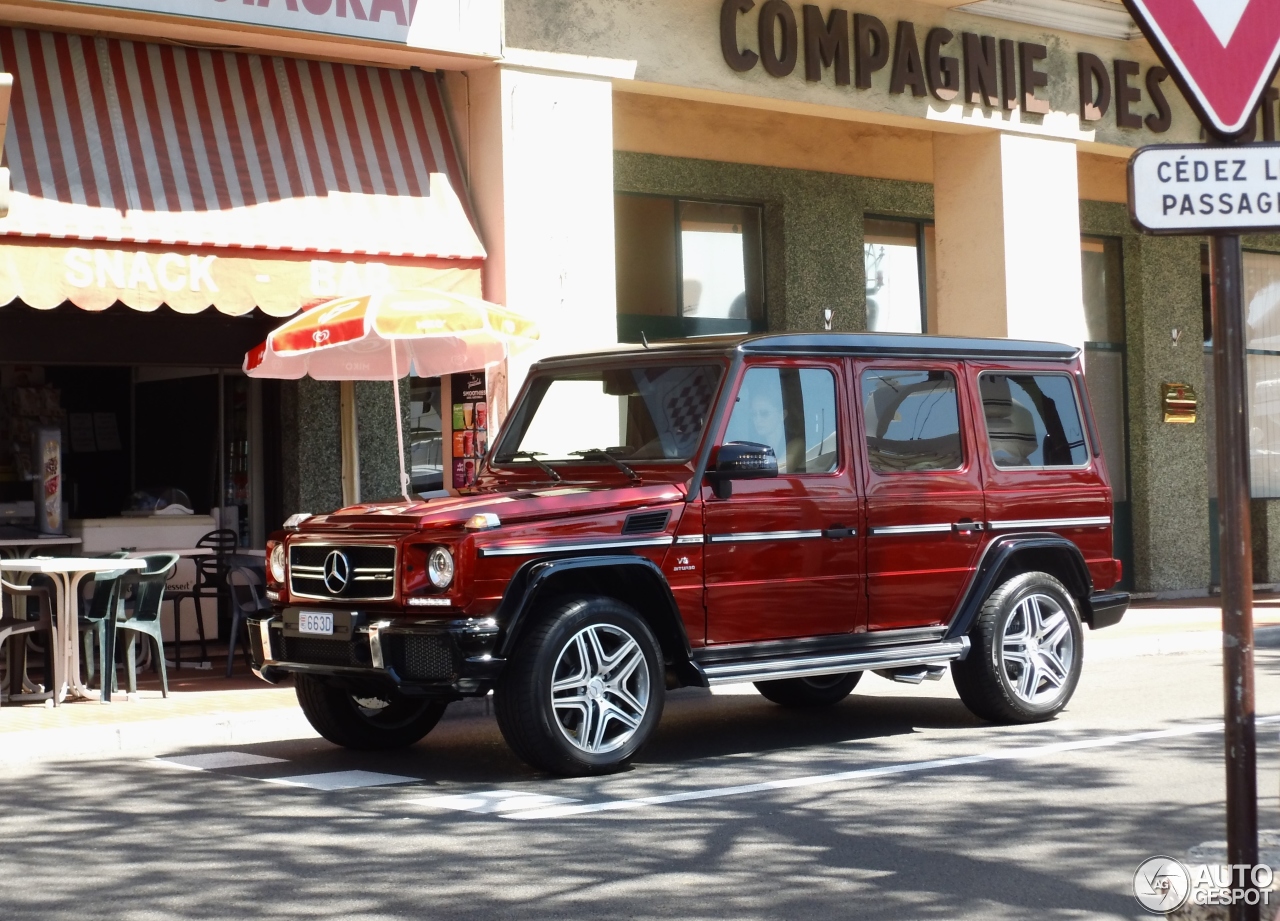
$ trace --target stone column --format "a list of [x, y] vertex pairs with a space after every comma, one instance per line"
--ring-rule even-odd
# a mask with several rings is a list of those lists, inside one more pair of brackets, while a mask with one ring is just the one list
[[934, 134], [939, 333], [950, 334], [1049, 340], [1082, 346], [1086, 333], [1082, 291], [1077, 153], [1074, 143], [990, 131], [972, 134]]
[[504, 304], [537, 320], [543, 335], [538, 347], [512, 358], [509, 364], [510, 393], [515, 396], [529, 365], [536, 357], [617, 344], [616, 317], [613, 185], [612, 86], [606, 75], [565, 72], [549, 68], [572, 65], [577, 59], [566, 55], [548, 55], [538, 69], [504, 64], [469, 72], [467, 147], [472, 191], [478, 214], [479, 229], [488, 254], [484, 277], [485, 298]]

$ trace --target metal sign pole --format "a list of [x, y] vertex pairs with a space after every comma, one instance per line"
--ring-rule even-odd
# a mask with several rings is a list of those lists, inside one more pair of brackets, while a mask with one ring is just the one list
[[[1212, 318], [1218, 479], [1225, 714], [1226, 791], [1228, 862], [1251, 867], [1258, 862], [1255, 701], [1254, 697], [1252, 563], [1248, 437], [1249, 433], [1241, 242], [1240, 235], [1216, 235], [1211, 238]], [[1231, 906], [1231, 921], [1259, 921], [1260, 906], [1238, 903]], [[1240, 884], [1251, 887], [1247, 872]]]

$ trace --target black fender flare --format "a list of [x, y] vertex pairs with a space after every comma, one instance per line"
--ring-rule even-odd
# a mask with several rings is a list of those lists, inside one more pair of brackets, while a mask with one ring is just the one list
[[1028, 551], [1046, 551], [1063, 555], [1078, 584], [1066, 586], [1076, 595], [1082, 618], [1091, 618], [1090, 597], [1093, 591], [1092, 579], [1082, 553], [1075, 543], [1055, 533], [1002, 534], [989, 543], [949, 624], [944, 638], [955, 639], [967, 635], [988, 595], [996, 588], [1008, 562], [1016, 553]]
[[656, 625], [665, 629], [668, 638], [677, 648], [668, 650], [683, 660], [676, 663], [678, 668], [692, 660], [691, 648], [679, 609], [662, 570], [649, 559], [638, 555], [616, 554], [532, 560], [522, 565], [510, 582], [494, 616], [502, 632], [494, 655], [506, 658], [511, 655], [531, 612], [551, 580], [566, 573], [625, 569], [653, 582], [661, 599], [661, 610], [652, 613], [667, 620], [665, 624]]

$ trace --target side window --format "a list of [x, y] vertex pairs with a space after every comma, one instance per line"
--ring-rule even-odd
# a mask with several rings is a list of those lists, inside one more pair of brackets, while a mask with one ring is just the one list
[[728, 424], [726, 441], [751, 442], [771, 446], [778, 460], [780, 472], [786, 474], [817, 474], [834, 472], [838, 468], [837, 407], [835, 377], [826, 369], [752, 368], [746, 373]]
[[1072, 379], [1068, 375], [984, 373], [980, 376], [979, 383], [991, 452], [996, 465], [1003, 468], [1031, 467], [1080, 466], [1088, 462], [1088, 452]]
[[945, 371], [870, 370], [863, 373], [864, 412], [869, 462], [874, 471], [882, 473], [958, 470], [963, 464], [963, 456], [955, 375]]

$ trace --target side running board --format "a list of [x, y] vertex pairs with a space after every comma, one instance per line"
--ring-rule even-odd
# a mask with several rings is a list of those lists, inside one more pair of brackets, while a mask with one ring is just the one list
[[919, 666], [922, 677], [926, 677], [924, 666], [940, 666], [952, 661], [962, 659], [969, 653], [970, 639], [965, 637], [929, 643], [819, 656], [794, 657], [698, 665], [708, 685], [822, 676], [858, 671], [896, 669]]

